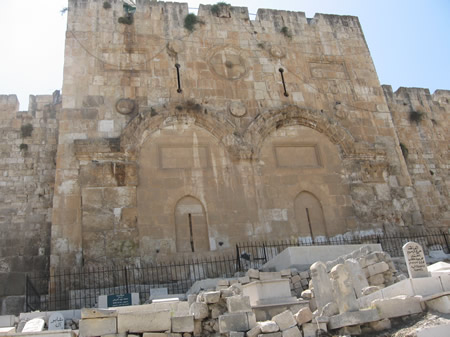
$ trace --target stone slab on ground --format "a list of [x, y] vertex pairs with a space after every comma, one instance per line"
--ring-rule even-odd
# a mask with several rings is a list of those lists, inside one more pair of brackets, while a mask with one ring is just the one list
[[287, 330], [288, 329], [296, 325], [297, 323], [296, 318], [295, 320], [294, 316], [290, 310], [287, 310], [275, 316], [272, 319], [279, 327], [281, 331]]
[[113, 317], [117, 317], [118, 312], [114, 309], [106, 309], [88, 308], [84, 308], [82, 309], [81, 310], [81, 317], [82, 319], [101, 318]]
[[442, 313], [446, 313], [449, 314], [450, 312], [450, 295], [445, 295], [447, 296], [442, 296], [426, 301], [426, 304], [429, 309], [437, 311]]
[[257, 336], [259, 337], [282, 337], [282, 333], [280, 332], [274, 332], [273, 333], [261, 334]]
[[230, 332], [231, 331], [241, 331], [245, 332], [251, 329], [256, 326], [256, 319], [254, 313], [230, 313], [223, 315], [219, 316], [219, 330], [221, 334]]
[[75, 337], [77, 336], [74, 330], [59, 330], [57, 331], [43, 331], [39, 332], [17, 333], [12, 336], [16, 337]]
[[252, 310], [250, 303], [250, 298], [249, 296], [245, 296], [235, 295], [237, 296], [233, 296], [226, 298], [226, 300], [228, 312], [232, 313], [243, 312], [251, 312]]
[[343, 327], [348, 326], [358, 325], [371, 322], [378, 321], [381, 319], [376, 309], [369, 309], [367, 310], [363, 310], [351, 312], [347, 312], [337, 315], [333, 316], [329, 318], [328, 329], [338, 329]]
[[174, 332], [193, 332], [194, 330], [194, 316], [192, 315], [188, 315], [186, 316], [176, 316], [171, 318], [171, 331]]
[[387, 299], [377, 299], [372, 302], [371, 306], [379, 312], [380, 319], [398, 317], [415, 314], [422, 312], [421, 302], [419, 297], [410, 297], [401, 295], [393, 298]]
[[103, 318], [83, 319], [79, 321], [79, 336], [82, 337], [99, 336], [109, 334], [117, 334], [117, 321], [116, 317], [109, 317], [107, 318]]
[[171, 313], [168, 309], [163, 311], [151, 312], [133, 312], [119, 313], [117, 320], [117, 329], [119, 333], [126, 332], [134, 332], [138, 333], [143, 332], [157, 332], [166, 331], [170, 330], [171, 326]]

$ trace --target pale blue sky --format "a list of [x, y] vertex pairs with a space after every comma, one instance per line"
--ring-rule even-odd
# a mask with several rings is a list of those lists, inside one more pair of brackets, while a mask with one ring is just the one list
[[[227, 1], [236, 6], [247, 6], [251, 14], [256, 12], [258, 8], [271, 8], [306, 12], [307, 17], [313, 17], [315, 13], [350, 15], [359, 17], [381, 84], [391, 84], [394, 90], [401, 86], [429, 88], [432, 93], [437, 89], [450, 89], [450, 0], [440, 0], [417, 1], [413, 0], [378, 0], [374, 1], [352, 0], [254, 0], [241, 1]], [[67, 6], [67, 0], [0, 0], [0, 94], [18, 94], [22, 110], [28, 110], [28, 94], [50, 94], [57, 89], [61, 89], [62, 79], [66, 15], [60, 16], [60, 10]], [[189, 7], [198, 7], [199, 3], [212, 4], [218, 1], [189, 1]]]

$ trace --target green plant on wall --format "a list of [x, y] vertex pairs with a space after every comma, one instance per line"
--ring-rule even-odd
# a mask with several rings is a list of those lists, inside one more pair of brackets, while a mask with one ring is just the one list
[[292, 38], [292, 34], [289, 29], [288, 27], [284, 26], [281, 28], [281, 32], [285, 37], [290, 38]]
[[409, 120], [412, 122], [416, 122], [418, 125], [421, 122], [424, 117], [424, 113], [418, 111], [412, 110], [409, 114]]
[[408, 156], [409, 152], [409, 151], [405, 144], [401, 143], [400, 142], [400, 146], [404, 159], [406, 160]]
[[104, 1], [103, 4], [103, 8], [106, 9], [110, 9], [112, 7], [110, 3], [108, 1]]
[[23, 151], [27, 151], [28, 149], [28, 145], [23, 143], [21, 143], [19, 147], [20, 150]]
[[30, 123], [21, 126], [21, 132], [22, 138], [30, 137], [31, 136], [33, 131], [33, 127]]
[[195, 25], [199, 23], [202, 23], [202, 21], [198, 19], [198, 18], [195, 14], [191, 13], [185, 17], [184, 24], [184, 28], [191, 32], [193, 32], [195, 29]]
[[134, 20], [134, 13], [136, 12], [136, 8], [135, 6], [128, 3], [123, 3], [123, 7], [125, 14], [124, 16], [118, 18], [118, 22], [122, 24], [130, 25], [133, 24]]
[[226, 7], [230, 8], [231, 6], [230, 4], [223, 2], [219, 2], [213, 5], [212, 5], [211, 9], [211, 13], [215, 15], [217, 15]]

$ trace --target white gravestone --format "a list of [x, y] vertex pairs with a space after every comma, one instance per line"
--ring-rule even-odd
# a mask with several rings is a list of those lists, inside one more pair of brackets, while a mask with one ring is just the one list
[[428, 271], [424, 254], [422, 247], [418, 244], [414, 242], [408, 242], [402, 247], [406, 262], [409, 275], [410, 278], [414, 278], [429, 277], [430, 275]]
[[61, 313], [57, 312], [55, 312], [49, 317], [48, 324], [48, 330], [64, 330], [65, 326], [65, 321], [64, 317]]
[[27, 322], [26, 322], [22, 332], [39, 332], [44, 330], [45, 322], [43, 318], [34, 318]]

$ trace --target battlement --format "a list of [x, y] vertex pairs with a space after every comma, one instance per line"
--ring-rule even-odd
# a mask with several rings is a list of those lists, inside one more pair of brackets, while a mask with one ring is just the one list
[[382, 85], [383, 90], [385, 94], [386, 98], [389, 102], [397, 102], [402, 101], [406, 103], [413, 101], [427, 101], [431, 103], [443, 105], [450, 105], [450, 90], [444, 90], [438, 89], [431, 95], [429, 88], [404, 87], [400, 87], [394, 92], [390, 85]]

